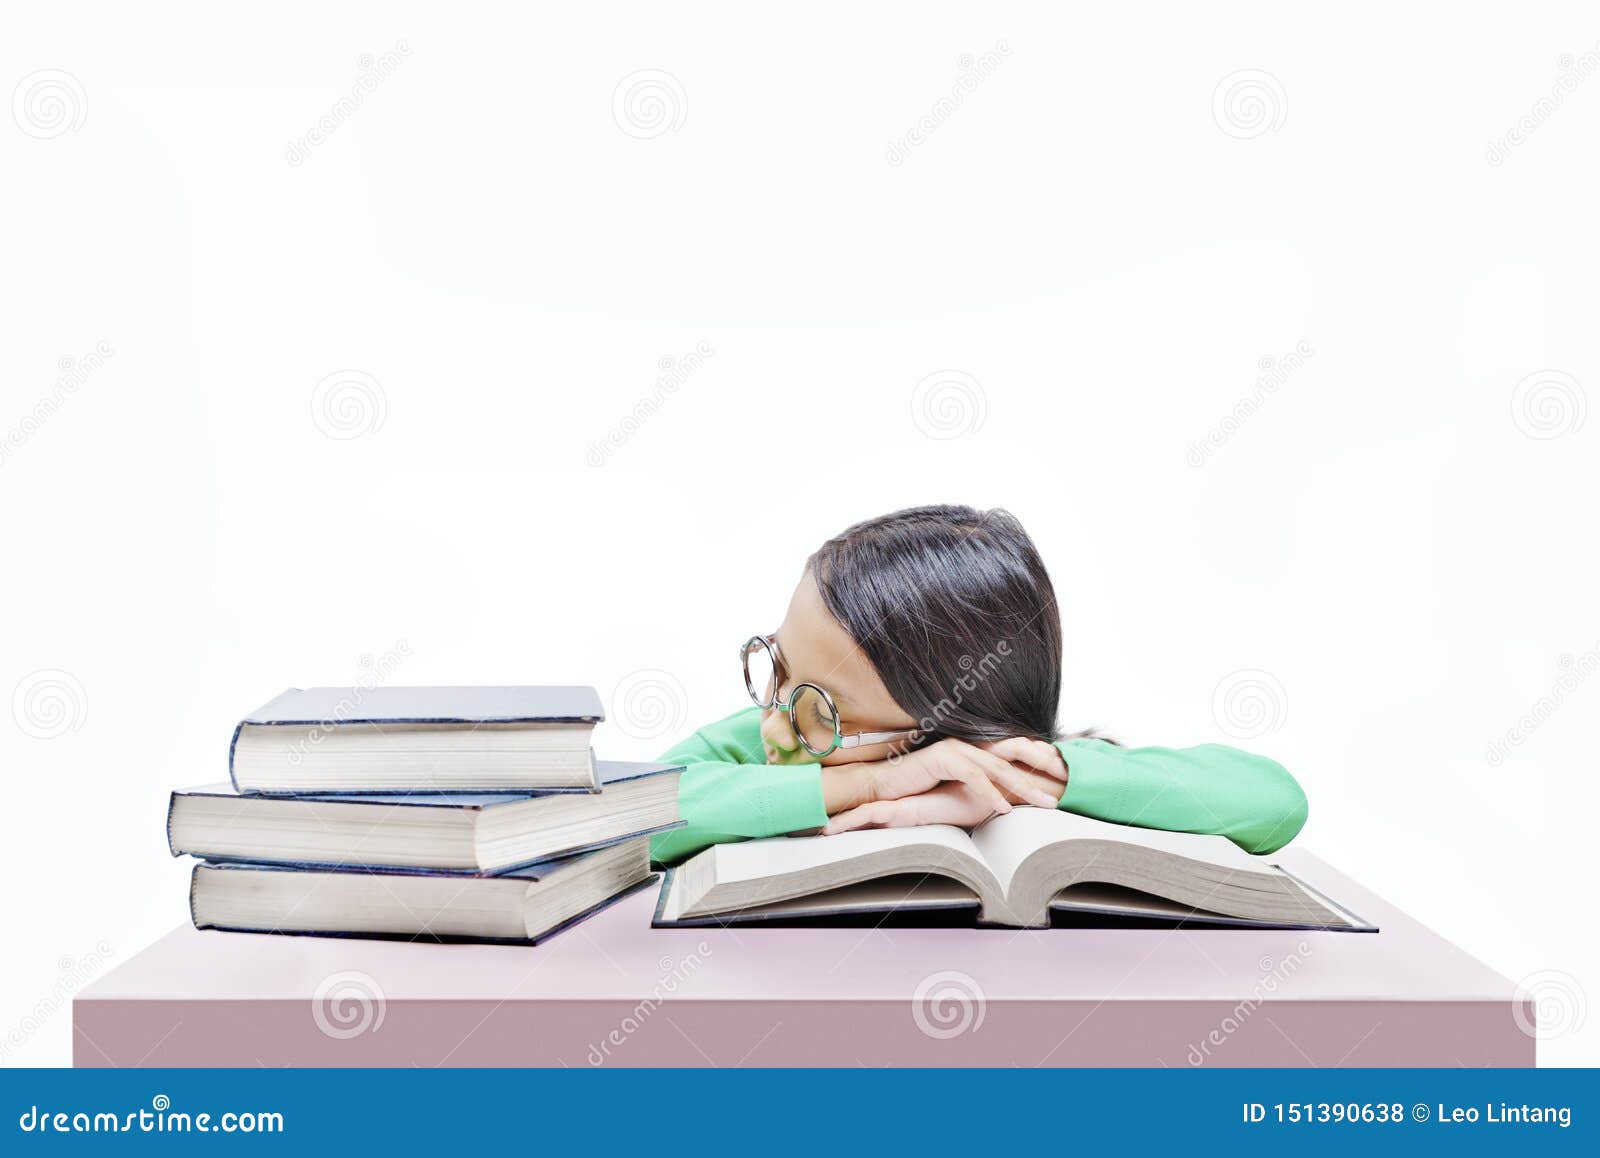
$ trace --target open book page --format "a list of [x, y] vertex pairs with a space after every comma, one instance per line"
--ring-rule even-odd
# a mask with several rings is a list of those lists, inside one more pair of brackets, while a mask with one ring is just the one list
[[716, 881], [720, 884], [813, 871], [821, 867], [902, 848], [929, 846], [933, 851], [930, 858], [937, 862], [939, 849], [949, 850], [949, 862], [983, 860], [968, 833], [957, 827], [941, 825], [851, 831], [827, 837], [779, 837], [717, 845], [713, 851], [717, 861]]
[[1022, 807], [992, 819], [972, 832], [972, 841], [1004, 890], [1008, 892], [1017, 869], [1028, 857], [1054, 843], [1076, 839], [1101, 839], [1136, 845], [1233, 870], [1254, 873], [1273, 872], [1268, 862], [1247, 853], [1225, 837], [1140, 828], [1091, 819], [1061, 810]]
[[1297, 925], [1291, 922], [1254, 920], [1250, 918], [1218, 914], [1127, 887], [1090, 882], [1071, 885], [1058, 891], [1049, 902], [1049, 911], [1066, 914], [1067, 924], [1083, 918], [1109, 917], [1179, 921], [1190, 925], [1274, 928], [1346, 928], [1354, 931], [1377, 932], [1377, 927], [1328, 898], [1308, 890], [1302, 881], [1296, 883], [1327, 906], [1327, 913], [1311, 924]]
[[1041, 925], [1047, 922], [1049, 896], [1061, 888], [1084, 880], [1115, 883], [1205, 908], [1206, 902], [1238, 904], [1239, 890], [1266, 889], [1276, 896], [1291, 888], [1274, 865], [1248, 854], [1222, 836], [1171, 832], [1112, 824], [1057, 810], [1022, 808], [989, 821], [973, 832], [973, 842], [984, 856], [1003, 891], [1005, 905], [985, 907], [984, 920], [1002, 924]]
[[948, 876], [966, 884], [977, 894], [999, 895], [971, 837], [961, 828], [939, 825], [849, 832], [827, 837], [778, 837], [718, 845], [694, 857], [677, 871], [675, 888], [682, 891], [673, 907], [685, 915], [754, 907], [814, 894], [890, 874], [924, 873]]
[[[746, 920], [779, 920], [820, 916], [847, 916], [857, 914], [888, 914], [924, 910], [977, 909], [980, 903], [971, 887], [945, 877], [920, 873], [909, 873], [883, 877], [740, 910]], [[677, 915], [670, 906], [664, 915]]]

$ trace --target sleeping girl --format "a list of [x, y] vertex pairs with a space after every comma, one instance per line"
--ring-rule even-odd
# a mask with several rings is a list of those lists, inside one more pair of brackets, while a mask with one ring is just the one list
[[1226, 836], [1251, 853], [1270, 853], [1293, 839], [1307, 817], [1306, 797], [1294, 779], [1273, 760], [1214, 743], [1185, 748], [1126, 747], [1087, 732], [1063, 735], [1057, 723], [1063, 660], [1062, 627], [1051, 581], [1030, 537], [1011, 514], [959, 506], [929, 506], [900, 511], [859, 523], [826, 542], [810, 557], [777, 630], [753, 636], [739, 649], [750, 705], [702, 728], [660, 756], [685, 766], [679, 805], [687, 826], [655, 837], [653, 859], [672, 864], [714, 843], [800, 832], [930, 824], [970, 827], [1017, 807], [1056, 808], [1120, 824]]

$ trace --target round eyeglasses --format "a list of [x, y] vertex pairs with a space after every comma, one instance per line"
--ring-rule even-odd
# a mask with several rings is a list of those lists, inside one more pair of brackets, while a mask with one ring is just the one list
[[786, 703], [780, 698], [780, 691], [787, 678], [774, 635], [757, 635], [747, 640], [741, 649], [744, 681], [752, 702], [764, 709], [774, 708], [788, 715], [793, 732], [810, 755], [821, 758], [840, 748], [849, 748], [918, 738], [916, 729], [842, 734], [838, 709], [831, 695], [816, 683], [803, 682], [794, 686]]

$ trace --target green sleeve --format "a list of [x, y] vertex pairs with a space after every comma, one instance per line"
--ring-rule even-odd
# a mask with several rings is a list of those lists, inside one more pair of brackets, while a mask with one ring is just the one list
[[760, 709], [751, 707], [701, 729], [660, 756], [660, 761], [686, 765], [679, 785], [679, 808], [687, 826], [656, 835], [652, 840], [652, 859], [660, 864], [677, 862], [713, 844], [817, 828], [827, 823], [819, 764], [766, 765], [759, 733]]
[[1222, 745], [1210, 744], [1184, 749], [1124, 748], [1096, 739], [1077, 739], [1058, 744], [1068, 767], [1068, 783], [1058, 807], [1078, 814], [1113, 822], [1167, 830], [1225, 835], [1250, 853], [1271, 853], [1288, 843], [1300, 831], [1308, 812], [1306, 796], [1292, 776], [1277, 762]]

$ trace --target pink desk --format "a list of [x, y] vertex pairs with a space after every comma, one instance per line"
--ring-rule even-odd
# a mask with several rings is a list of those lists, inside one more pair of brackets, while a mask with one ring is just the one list
[[1534, 1065], [1531, 1003], [1519, 1002], [1512, 983], [1305, 852], [1282, 856], [1284, 866], [1383, 927], [1379, 934], [1198, 930], [739, 929], [651, 930], [652, 887], [538, 948], [436, 945], [201, 932], [184, 925], [95, 983], [74, 1000], [74, 1060], [78, 1066], [812, 1066], [816, 1065], [1233, 1066]]

